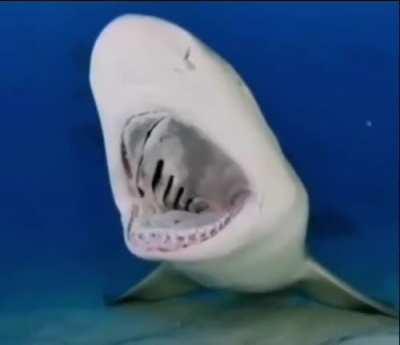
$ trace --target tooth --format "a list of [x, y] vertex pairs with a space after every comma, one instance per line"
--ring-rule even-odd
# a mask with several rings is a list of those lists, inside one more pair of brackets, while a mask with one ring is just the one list
[[173, 250], [177, 248], [178, 246], [178, 241], [177, 241], [175, 233], [170, 232], [172, 233], [168, 234], [170, 235], [170, 240], [168, 245], [170, 250]]
[[203, 241], [207, 240], [208, 238], [206, 231], [205, 233], [204, 230], [200, 230], [200, 240]]
[[229, 216], [225, 216], [222, 222], [223, 226], [224, 226], [228, 223], [229, 219]]
[[177, 239], [179, 242], [183, 242], [185, 237], [183, 235], [179, 234], [177, 235]]
[[194, 230], [193, 232], [189, 234], [188, 238], [191, 243], [192, 243], [196, 242], [197, 238], [196, 233]]
[[165, 244], [167, 243], [166, 239], [168, 235], [169, 234], [163, 233], [160, 237], [159, 242], [160, 243], [158, 243], [160, 247], [166, 248], [169, 245]]
[[153, 246], [157, 246], [158, 240], [158, 233], [154, 232], [153, 231], [150, 235], [150, 244]]
[[183, 247], [185, 246], [186, 242], [186, 236], [184, 234], [180, 233], [179, 232], [176, 238], [177, 238], [177, 244], [178, 248]]
[[165, 239], [165, 233], [158, 233], [157, 239], [159, 240], [157, 242], [159, 246], [160, 245], [163, 243], [164, 243]]

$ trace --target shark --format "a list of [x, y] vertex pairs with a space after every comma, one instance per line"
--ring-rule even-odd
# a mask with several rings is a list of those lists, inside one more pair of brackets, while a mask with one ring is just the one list
[[142, 259], [158, 262], [159, 266], [142, 280], [109, 301], [117, 303], [135, 300], [158, 300], [187, 294], [201, 287], [245, 293], [267, 293], [295, 287], [302, 290], [317, 301], [333, 306], [391, 315], [397, 314], [392, 307], [366, 296], [348, 284], [315, 260], [307, 250], [306, 241], [309, 213], [309, 200], [306, 188], [285, 155], [277, 138], [249, 88], [233, 67], [198, 38], [177, 24], [152, 16], [125, 13], [108, 23], [95, 41], [91, 56], [89, 78], [103, 134], [108, 172], [113, 196], [120, 215], [124, 241], [130, 253]]

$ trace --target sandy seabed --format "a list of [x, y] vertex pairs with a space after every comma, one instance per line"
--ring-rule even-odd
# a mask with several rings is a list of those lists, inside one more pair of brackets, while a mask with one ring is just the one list
[[[62, 277], [46, 272], [40, 272], [28, 270], [20, 273], [18, 277], [10, 275], [8, 280], [8, 289], [4, 289], [0, 303], [0, 345], [7, 345], [148, 345], [192, 344], [197, 345], [264, 345], [333, 345], [337, 344], [350, 345], [399, 345], [397, 320], [385, 317], [332, 308], [313, 303], [288, 293], [269, 295], [254, 295], [242, 296], [217, 292], [204, 292], [193, 295], [156, 302], [141, 302], [115, 307], [105, 306], [102, 301], [102, 279], [98, 277], [97, 282], [94, 274], [78, 273], [72, 270], [64, 270]], [[14, 290], [9, 287], [18, 285], [20, 280], [20, 288]], [[54, 283], [49, 284], [49, 275]]]

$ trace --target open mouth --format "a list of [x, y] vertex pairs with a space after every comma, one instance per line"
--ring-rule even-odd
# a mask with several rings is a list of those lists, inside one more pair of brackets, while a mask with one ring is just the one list
[[167, 252], [174, 251], [202, 243], [216, 236], [220, 231], [224, 230], [231, 221], [240, 210], [243, 205], [244, 199], [238, 201], [229, 209], [224, 212], [217, 212], [210, 210], [197, 213], [188, 211], [174, 210], [169, 210], [160, 214], [156, 213], [149, 217], [139, 218], [133, 223], [129, 234], [132, 245], [146, 251], [156, 251]]
[[240, 212], [250, 194], [247, 180], [238, 165], [195, 128], [176, 121], [169, 114], [162, 112], [152, 112], [135, 115], [127, 123], [122, 134], [121, 155], [124, 168], [129, 181], [129, 186], [134, 201], [134, 205], [126, 233], [131, 248], [136, 252], [171, 252], [197, 245], [210, 240], [226, 229]]

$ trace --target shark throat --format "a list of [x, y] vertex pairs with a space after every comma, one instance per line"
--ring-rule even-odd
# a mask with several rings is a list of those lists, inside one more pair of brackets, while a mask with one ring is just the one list
[[224, 231], [240, 212], [250, 194], [248, 181], [240, 166], [195, 127], [179, 122], [170, 114], [164, 111], [152, 111], [135, 115], [129, 118], [123, 130], [121, 140], [121, 159], [129, 184], [133, 206], [126, 234], [128, 241], [135, 250], [147, 252], [151, 251], [168, 252], [180, 250], [208, 241]]

